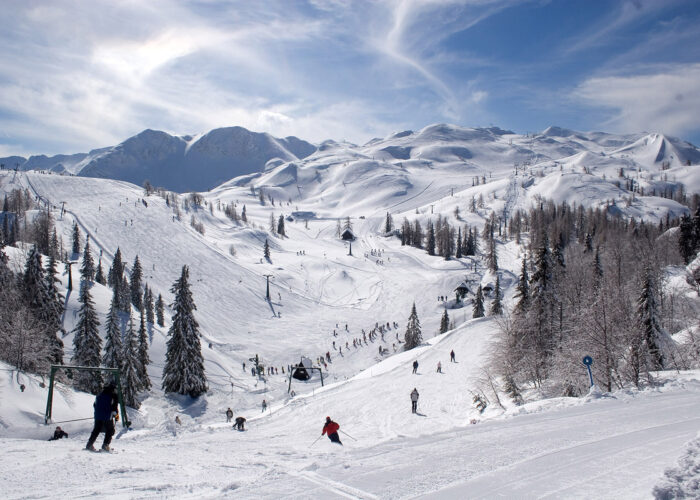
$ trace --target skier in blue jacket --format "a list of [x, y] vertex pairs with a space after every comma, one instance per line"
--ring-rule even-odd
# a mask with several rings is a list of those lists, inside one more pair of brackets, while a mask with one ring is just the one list
[[97, 395], [94, 404], [94, 427], [85, 449], [92, 451], [96, 451], [93, 445], [100, 433], [104, 431], [105, 437], [102, 446], [102, 450], [106, 451], [110, 451], [110, 443], [115, 431], [113, 417], [118, 421], [119, 416], [118, 411], [118, 398], [115, 392], [115, 387], [112, 383], [105, 387], [101, 393]]

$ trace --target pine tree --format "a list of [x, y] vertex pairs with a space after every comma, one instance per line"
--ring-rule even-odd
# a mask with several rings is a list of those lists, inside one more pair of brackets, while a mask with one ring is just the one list
[[521, 272], [516, 290], [515, 297], [517, 301], [515, 308], [516, 314], [523, 314], [529, 309], [530, 301], [530, 297], [529, 278], [527, 270], [527, 264], [526, 259], [524, 256], [522, 260]]
[[484, 317], [485, 313], [484, 306], [483, 292], [480, 284], [477, 290], [473, 308], [473, 318], [479, 318]]
[[143, 305], [141, 291], [143, 274], [141, 265], [137, 254], [134, 260], [130, 277], [131, 283], [130, 287], [131, 295], [131, 303], [138, 311], [142, 311]]
[[445, 309], [441, 319], [440, 328], [439, 332], [442, 334], [443, 333], [447, 332], [449, 329], [449, 317], [447, 311], [447, 309]]
[[385, 228], [385, 234], [390, 234], [393, 229], [393, 221], [391, 216], [389, 212], [386, 213]]
[[498, 271], [498, 262], [496, 244], [494, 236], [490, 236], [488, 240], [488, 244], [487, 263], [489, 269], [493, 272]]
[[80, 231], [77, 222], [74, 222], [72, 230], [72, 251], [75, 256], [79, 255], [81, 246], [80, 243]]
[[158, 298], [155, 305], [156, 311], [156, 317], [157, 323], [160, 327], [164, 327], [164, 302], [161, 294], [159, 294]]
[[149, 391], [151, 388], [151, 382], [147, 371], [147, 367], [150, 363], [148, 352], [148, 336], [145, 321], [144, 312], [141, 311], [140, 323], [138, 339], [138, 364], [139, 370], [138, 374], [140, 390], [145, 391]]
[[122, 281], [119, 287], [118, 294], [120, 310], [124, 312], [131, 313], [131, 289], [129, 281], [125, 273], [122, 277]]
[[90, 249], [89, 240], [86, 243], [84, 251], [82, 265], [80, 270], [81, 274], [82, 280], [89, 282], [93, 282], [95, 279], [95, 270], [94, 261], [92, 257]]
[[106, 367], [121, 369], [123, 364], [123, 355], [122, 334], [120, 326], [119, 312], [119, 303], [116, 291], [113, 291], [111, 303], [107, 318], [104, 352], [102, 359], [102, 363]]
[[62, 317], [64, 310], [63, 298], [58, 289], [57, 285], [60, 281], [58, 278], [57, 262], [55, 256], [50, 256], [48, 268], [45, 274], [45, 279], [48, 302], [44, 324], [46, 328], [46, 333], [50, 355], [50, 360], [52, 364], [63, 364], [63, 354], [64, 344], [58, 334], [63, 331], [62, 322]]
[[286, 236], [285, 229], [284, 216], [280, 215], [278, 220], [277, 229], [277, 233], [281, 236]]
[[273, 211], [270, 215], [269, 226], [269, 230], [272, 235], [276, 234], [276, 220]]
[[436, 255], [435, 254], [435, 248], [436, 244], [435, 231], [432, 221], [429, 221], [428, 226], [428, 232], [426, 246], [427, 253], [432, 256]]
[[98, 261], [98, 264], [97, 269], [95, 275], [95, 282], [102, 285], [106, 285], [106, 280], [101, 262], [101, 257]]
[[146, 321], [151, 324], [154, 324], [154, 303], [152, 291], [148, 285], [145, 285], [143, 302], [146, 313]]
[[176, 281], [171, 290], [175, 297], [173, 304], [174, 313], [167, 343], [166, 361], [163, 372], [163, 391], [170, 392], [197, 397], [208, 390], [204, 370], [204, 363], [201, 351], [200, 335], [198, 329], [198, 325], [194, 317], [193, 313], [196, 308], [191, 293], [188, 281], [189, 273], [187, 266], [183, 266], [181, 277]]
[[122, 262], [122, 258], [121, 253], [119, 248], [117, 248], [113, 261], [108, 273], [108, 285], [112, 287], [116, 286], [118, 287], [121, 285], [123, 272], [124, 272], [124, 266]]
[[[74, 330], [74, 351], [72, 360], [73, 364], [80, 366], [95, 367], [100, 366], [102, 341], [99, 334], [99, 323], [94, 304], [89, 291], [90, 287], [88, 283], [83, 283], [80, 289], [79, 301], [81, 305], [79, 312], [79, 319]], [[80, 390], [96, 394], [101, 391], [103, 382], [101, 372], [90, 372], [78, 371], [74, 377], [74, 385]]]
[[242, 222], [247, 223], [246, 205], [243, 205], [241, 213], [241, 218]]
[[41, 326], [47, 346], [50, 363], [61, 363], [63, 358], [63, 342], [57, 335], [61, 328], [61, 318], [62, 310], [61, 299], [55, 284], [55, 261], [48, 275], [44, 272], [41, 256], [36, 247], [32, 246], [25, 265], [25, 270], [20, 283], [20, 288], [23, 292], [24, 300], [32, 315]]
[[125, 404], [133, 408], [138, 408], [140, 404], [137, 398], [137, 394], [140, 388], [140, 379], [139, 374], [140, 372], [136, 334], [134, 330], [133, 318], [130, 313], [124, 341], [122, 355], [123, 362], [121, 375], [123, 395]]
[[410, 350], [420, 345], [423, 342], [420, 324], [417, 314], [416, 307], [414, 301], [408, 321], [405, 334], [405, 350]]
[[265, 240], [264, 249], [264, 255], [265, 259], [270, 260], [270, 247], [267, 239]]
[[457, 259], [462, 258], [463, 254], [462, 239], [461, 227], [459, 227], [458, 230], [458, 234], [457, 236], [455, 256]]
[[651, 268], [646, 268], [643, 279], [642, 287], [642, 291], [638, 300], [638, 316], [642, 327], [645, 344], [651, 359], [653, 369], [663, 369], [665, 365], [665, 361], [661, 349], [661, 339], [663, 332], [659, 322], [659, 313], [656, 301], [656, 288], [653, 275]]
[[502, 299], [502, 292], [500, 284], [500, 277], [501, 276], [497, 275], [494, 292], [494, 298], [491, 304], [490, 315], [494, 316], [503, 314]]
[[679, 228], [679, 235], [678, 244], [680, 253], [686, 265], [691, 262], [695, 256], [696, 242], [696, 238], [694, 233], [693, 226], [690, 216], [686, 215], [681, 218], [681, 222]]

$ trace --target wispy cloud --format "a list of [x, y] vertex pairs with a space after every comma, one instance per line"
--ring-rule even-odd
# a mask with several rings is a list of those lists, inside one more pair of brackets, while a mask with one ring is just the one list
[[610, 110], [611, 114], [606, 123], [611, 129], [622, 132], [631, 132], [643, 130], [656, 131], [677, 135], [695, 132], [700, 129], [697, 118], [700, 114], [700, 87], [697, 83], [700, 79], [700, 63], [676, 65], [658, 68], [643, 74], [591, 78], [582, 83], [574, 92], [574, 96], [593, 106], [602, 106]]

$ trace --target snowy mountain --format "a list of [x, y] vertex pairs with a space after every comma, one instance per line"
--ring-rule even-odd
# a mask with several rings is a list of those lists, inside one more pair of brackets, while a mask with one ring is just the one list
[[[0, 171], [0, 193], [25, 188], [39, 203], [27, 219], [51, 209], [59, 237], [68, 246], [74, 222], [106, 271], [118, 247], [128, 268], [138, 254], [146, 283], [170, 305], [170, 290], [183, 265], [188, 264], [210, 391], [196, 400], [162, 393], [160, 385], [172, 310], [166, 311], [166, 327], [150, 326], [149, 372], [155, 388], [138, 410], [129, 410], [134, 429], [120, 432], [114, 442], [120, 456], [93, 456], [81, 451], [91, 426], [92, 398], [59, 384], [53, 419], [71, 434], [69, 440], [48, 443], [43, 418], [47, 392], [40, 377], [0, 370], [0, 446], [0, 479], [8, 498], [23, 498], [35, 492], [21, 482], [34, 477], [53, 478], [44, 496], [90, 494], [121, 496], [174, 496], [260, 498], [303, 497], [399, 498], [432, 495], [439, 498], [542, 496], [633, 497], [646, 496], [697, 433], [700, 375], [695, 371], [659, 374], [659, 387], [537, 400], [518, 406], [508, 399], [490, 401], [482, 414], [474, 405], [474, 396], [484, 383], [486, 361], [501, 325], [492, 317], [472, 319], [472, 304], [453, 301], [457, 285], [492, 287], [496, 277], [479, 254], [446, 260], [406, 244], [384, 229], [388, 212], [397, 228], [405, 218], [426, 225], [440, 217], [456, 227], [471, 227], [480, 233], [491, 216], [505, 218], [552, 200], [605, 211], [615, 217], [659, 222], [688, 213], [688, 207], [676, 200], [679, 192], [700, 193], [697, 147], [656, 133], [625, 136], [552, 129], [526, 136], [495, 128], [472, 129], [437, 123], [418, 131], [402, 131], [360, 146], [328, 140], [315, 148], [302, 141], [250, 135], [240, 129], [220, 129], [199, 137], [175, 137], [149, 130], [115, 147], [88, 154], [80, 168], [113, 168], [126, 177], [145, 169], [163, 176], [188, 186], [202, 171], [191, 166], [210, 160], [222, 175], [235, 151], [250, 151], [257, 164], [204, 193], [198, 205], [188, 195], [146, 194], [137, 182], [34, 171]], [[498, 273], [507, 306], [510, 310], [526, 245], [504, 237], [498, 239]], [[67, 361], [72, 353], [73, 330], [78, 318], [77, 292], [67, 292], [67, 268], [58, 269], [67, 310], [63, 317]], [[332, 356], [320, 377], [289, 383], [288, 366], [306, 355], [317, 365], [326, 352]], [[687, 283], [685, 266], [665, 268], [667, 291], [696, 302], [698, 293]], [[402, 343], [408, 315], [415, 302], [425, 342], [418, 348], [404, 353]], [[327, 414], [340, 422], [344, 449], [335, 448], [325, 438], [314, 443]], [[91, 288], [103, 334], [112, 290], [96, 283]], [[223, 418], [227, 406], [248, 419], [248, 432], [234, 433]], [[7, 247], [12, 269], [21, 271], [28, 247]], [[249, 372], [254, 355], [278, 371], [259, 378]], [[420, 392], [419, 415], [410, 414], [409, 394], [414, 387]], [[356, 240], [342, 241], [336, 231], [349, 220]], [[445, 310], [450, 316], [449, 332], [437, 335]], [[383, 332], [372, 340], [362, 338], [381, 324]], [[262, 256], [266, 239], [272, 249], [269, 261]], [[284, 236], [270, 229], [284, 221]], [[94, 482], [95, 468], [106, 482]], [[420, 366], [415, 376], [410, 370], [415, 360]], [[630, 249], [625, 261], [639, 258]]]
[[41, 170], [120, 180], [140, 185], [147, 179], [153, 185], [180, 192], [207, 190], [234, 177], [263, 170], [269, 161], [289, 161], [301, 159], [315, 151], [315, 146], [295, 137], [277, 139], [265, 133], [255, 133], [240, 127], [227, 127], [213, 130], [199, 136], [174, 136], [160, 131], [146, 130], [116, 146], [94, 150], [86, 154], [46, 156], [33, 156], [28, 159], [17, 157], [0, 158], [0, 162], [11, 168], [18, 164], [21, 170]]

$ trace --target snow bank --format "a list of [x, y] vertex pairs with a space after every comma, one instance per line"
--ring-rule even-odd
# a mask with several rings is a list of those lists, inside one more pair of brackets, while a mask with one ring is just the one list
[[697, 438], [689, 443], [686, 452], [680, 459], [677, 467], [667, 469], [663, 479], [653, 490], [654, 498], [661, 500], [665, 500], [687, 498], [700, 498], [700, 432]]

